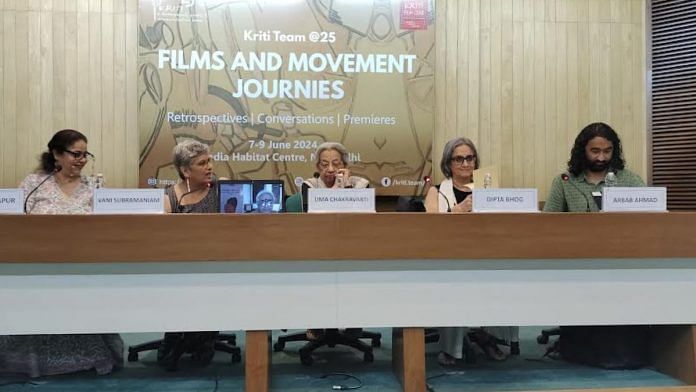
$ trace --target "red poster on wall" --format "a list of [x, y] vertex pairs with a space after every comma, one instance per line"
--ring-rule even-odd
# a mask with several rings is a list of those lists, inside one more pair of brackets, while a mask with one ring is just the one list
[[420, 30], [427, 29], [428, 23], [427, 24], [428, 10], [428, 0], [402, 0], [400, 12], [400, 28], [404, 30]]

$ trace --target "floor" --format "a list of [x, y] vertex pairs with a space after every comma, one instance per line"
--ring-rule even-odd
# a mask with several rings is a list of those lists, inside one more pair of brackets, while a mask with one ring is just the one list
[[[610, 371], [588, 367], [542, 357], [546, 347], [536, 344], [535, 337], [541, 327], [521, 328], [521, 355], [502, 362], [491, 362], [482, 356], [478, 357], [476, 364], [463, 364], [448, 368], [439, 367], [436, 360], [437, 344], [427, 344], [427, 381], [432, 391], [519, 391], [603, 387], [658, 386], [682, 385], [680, 382], [652, 369], [625, 371]], [[210, 365], [196, 368], [185, 356], [180, 362], [180, 369], [175, 372], [167, 372], [156, 364], [154, 352], [141, 354], [138, 362], [126, 363], [125, 368], [107, 376], [98, 376], [89, 372], [71, 375], [31, 379], [19, 376], [0, 375], [0, 392], [30, 391], [47, 392], [117, 391], [174, 392], [242, 391], [244, 387], [243, 363], [231, 363], [229, 354], [219, 353]], [[271, 387], [273, 391], [309, 392], [330, 391], [333, 386], [356, 387], [362, 384], [361, 391], [383, 392], [401, 390], [391, 370], [391, 329], [385, 328], [378, 330], [383, 333], [382, 347], [375, 349], [374, 363], [364, 363], [361, 355], [348, 348], [319, 349], [314, 356], [315, 362], [309, 367], [300, 364], [298, 352], [301, 343], [288, 343], [284, 352], [273, 353]], [[132, 345], [161, 337], [160, 333], [122, 334], [126, 345]], [[244, 333], [237, 333], [238, 345], [244, 346]], [[274, 340], [282, 332], [274, 331]], [[335, 375], [331, 373], [345, 373], [351, 376]]]

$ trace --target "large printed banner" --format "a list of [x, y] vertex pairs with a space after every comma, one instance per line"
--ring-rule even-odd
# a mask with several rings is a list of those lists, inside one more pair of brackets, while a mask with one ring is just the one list
[[163, 186], [177, 181], [178, 176], [172, 164], [172, 148], [181, 138], [193, 138], [211, 146], [217, 176], [238, 179], [281, 179], [286, 181], [290, 193], [295, 192], [302, 178], [311, 177], [316, 170], [314, 151], [323, 141], [339, 141], [351, 151], [352, 173], [369, 179], [380, 195], [411, 194], [418, 191], [424, 175], [430, 175], [434, 100], [434, 0], [140, 0], [139, 27], [139, 79], [140, 187]]

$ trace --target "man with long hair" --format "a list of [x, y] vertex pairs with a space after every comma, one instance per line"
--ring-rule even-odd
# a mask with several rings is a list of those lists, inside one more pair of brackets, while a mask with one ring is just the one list
[[[604, 187], [610, 185], [626, 187], [645, 186], [643, 180], [636, 174], [626, 169], [619, 137], [609, 125], [600, 122], [587, 125], [578, 135], [572, 149], [567, 172], [561, 174], [554, 179], [544, 210], [552, 212], [593, 212], [601, 210], [601, 195]], [[563, 359], [572, 362], [612, 369], [639, 368], [649, 363], [649, 326], [563, 326], [556, 330], [546, 330], [544, 334], [560, 334], [559, 341], [553, 346], [552, 351], [557, 351]]]
[[608, 174], [613, 186], [631, 187], [636, 186], [645, 186], [643, 180], [636, 174], [626, 169], [622, 151], [621, 142], [616, 132], [608, 125], [598, 121], [587, 126], [577, 135], [568, 164], [568, 171], [561, 174], [554, 179], [543, 211], [554, 212], [593, 212], [601, 210], [601, 196]]

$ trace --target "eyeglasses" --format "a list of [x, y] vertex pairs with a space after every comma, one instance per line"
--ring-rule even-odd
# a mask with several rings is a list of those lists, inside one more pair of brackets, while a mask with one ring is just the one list
[[342, 161], [336, 161], [330, 162], [326, 161], [322, 161], [319, 163], [319, 167], [323, 170], [328, 169], [330, 165], [334, 165], [332, 166], [338, 168], [343, 168], [344, 165]]
[[477, 158], [475, 155], [467, 155], [465, 156], [456, 156], [451, 158], [450, 161], [460, 166], [464, 165], [464, 163], [471, 164], [475, 162]]
[[262, 205], [271, 205], [273, 204], [273, 200], [271, 199], [267, 200], [259, 200], [258, 199], [257, 204]]
[[78, 159], [78, 160], [83, 158], [88, 159], [93, 159], [94, 155], [91, 153], [87, 151], [75, 151], [65, 150], [65, 154], [66, 153], [70, 154], [73, 158]]

